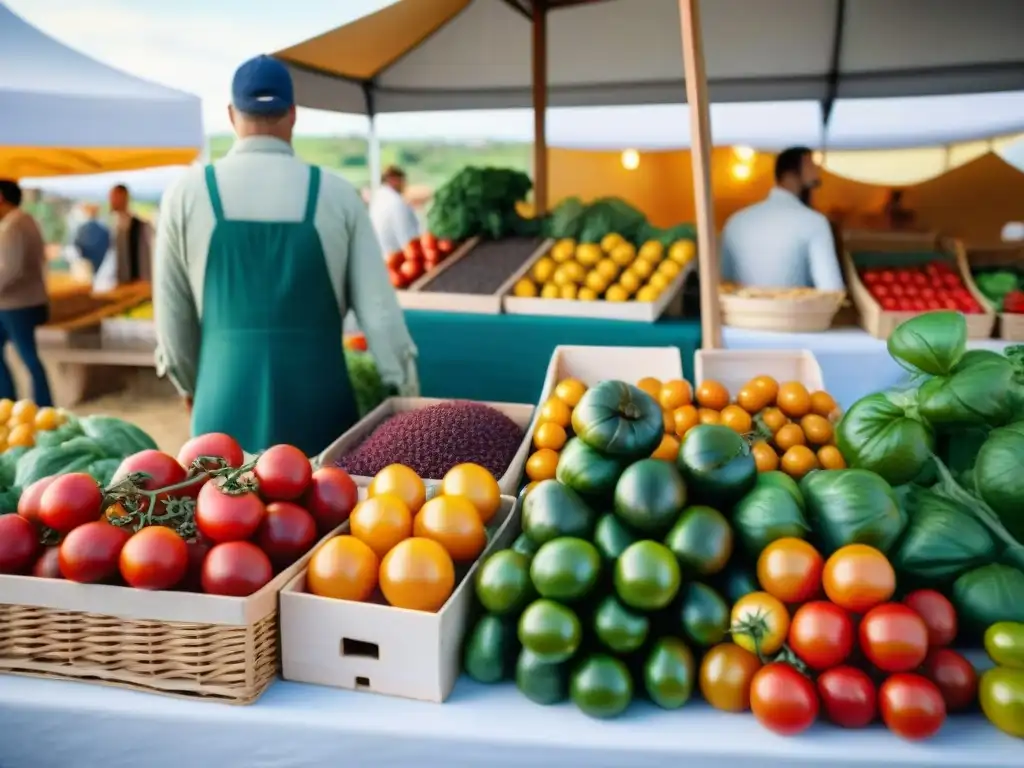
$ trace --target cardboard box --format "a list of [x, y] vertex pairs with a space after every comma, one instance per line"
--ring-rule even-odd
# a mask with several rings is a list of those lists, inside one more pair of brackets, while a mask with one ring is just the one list
[[633, 385], [642, 378], [650, 376], [664, 381], [685, 378], [680, 351], [675, 347], [614, 347], [561, 345], [556, 347], [549, 363], [539, 403], [543, 404], [553, 393], [558, 383], [568, 378], [578, 379], [589, 387], [605, 380], [622, 380]]
[[760, 375], [771, 376], [781, 383], [795, 381], [799, 382], [812, 392], [826, 389], [821, 367], [813, 353], [807, 350], [725, 350], [698, 350], [695, 355], [695, 380], [698, 385], [704, 380], [713, 380], [723, 384], [734, 398], [740, 389], [753, 378]]
[[380, 602], [356, 602], [320, 597], [305, 592], [305, 570], [291, 579], [280, 595], [283, 677], [288, 680], [441, 703], [449, 696], [461, 671], [462, 642], [472, 615], [475, 570], [490, 553], [509, 547], [520, 531], [520, 512], [516, 499], [505, 495], [491, 528], [493, 532], [484, 553], [463, 575], [450, 598], [437, 613], [396, 608]]

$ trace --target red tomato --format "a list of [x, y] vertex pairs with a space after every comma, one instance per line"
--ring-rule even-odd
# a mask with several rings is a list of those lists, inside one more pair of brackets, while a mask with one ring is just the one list
[[877, 272], [870, 270], [866, 270], [861, 276], [866, 285], [876, 285], [879, 281], [879, 276]]
[[759, 582], [764, 590], [785, 603], [796, 604], [806, 602], [821, 592], [821, 579], [824, 562], [821, 556], [813, 546], [807, 542], [797, 538], [783, 538], [773, 542], [766, 547], [759, 556], [756, 567]]
[[181, 590], [198, 592], [202, 590], [201, 581], [202, 571], [206, 556], [213, 546], [204, 540], [196, 539], [187, 542], [188, 556], [188, 563], [186, 575], [178, 585]]
[[446, 239], [440, 239], [437, 244], [438, 250], [441, 255], [447, 255], [453, 252], [455, 248], [453, 241]]
[[60, 570], [65, 579], [83, 583], [95, 583], [105, 581], [117, 574], [120, 553], [130, 536], [129, 532], [122, 528], [112, 525], [105, 521], [93, 521], [74, 528], [64, 539], [59, 546], [59, 562]]
[[414, 238], [407, 243], [404, 249], [404, 254], [407, 261], [411, 261], [420, 260], [422, 257], [422, 248], [420, 238]]
[[902, 673], [890, 676], [882, 685], [879, 692], [880, 709], [883, 721], [893, 733], [910, 740], [921, 740], [931, 737], [941, 728], [946, 716], [946, 708], [941, 692], [935, 684], [920, 675]]
[[950, 645], [954, 640], [958, 631], [958, 621], [955, 609], [949, 600], [938, 591], [926, 589], [922, 589], [910, 593], [904, 598], [903, 603], [910, 607], [924, 620], [928, 633], [928, 642], [930, 647], [942, 647]]
[[142, 489], [152, 491], [180, 483], [186, 479], [187, 472], [175, 458], [158, 450], [148, 449], [136, 453], [124, 459], [114, 474], [111, 483], [115, 484], [131, 474], [141, 473], [149, 476], [138, 485]]
[[389, 280], [392, 286], [397, 289], [405, 288], [406, 280], [397, 267], [388, 269]]
[[977, 701], [978, 681], [977, 673], [972, 664], [962, 655], [948, 648], [935, 648], [929, 654], [924, 664], [923, 674], [937, 686], [941, 693], [948, 713], [966, 710]]
[[38, 534], [36, 529], [30, 521], [19, 515], [7, 514], [0, 516], [0, 573], [7, 574], [14, 574], [23, 573], [34, 563], [38, 547]]
[[44, 490], [39, 503], [38, 517], [41, 523], [61, 533], [65, 534], [80, 526], [97, 520], [101, 517], [102, 493], [97, 483], [90, 475], [82, 473], [72, 473], [59, 476]]
[[881, 270], [879, 273], [879, 278], [882, 283], [892, 284], [896, 282], [896, 277], [895, 273], [891, 270]]
[[321, 467], [312, 474], [311, 481], [301, 503], [314, 516], [320, 534], [325, 535], [346, 521], [357, 502], [357, 486], [347, 472], [337, 467]]
[[424, 232], [420, 238], [421, 243], [424, 248], [437, 248], [438, 241], [435, 235], [429, 232]]
[[906, 296], [906, 289], [904, 285], [897, 283], [890, 286], [890, 293], [893, 297], [897, 298], [901, 298]]
[[876, 688], [870, 677], [862, 670], [849, 666], [838, 666], [824, 672], [818, 677], [817, 687], [826, 716], [829, 721], [844, 728], [863, 728], [870, 724], [877, 714], [876, 697]]
[[397, 269], [405, 259], [405, 254], [401, 251], [396, 251], [389, 254], [386, 258], [386, 265], [391, 269]]
[[799, 734], [812, 725], [818, 715], [819, 703], [814, 683], [787, 663], [776, 662], [767, 665], [758, 670], [751, 681], [750, 692], [751, 710], [759, 722], [768, 729], [778, 734], [789, 736]]
[[883, 310], [888, 311], [896, 311], [898, 307], [898, 303], [896, 299], [889, 297], [881, 299], [880, 303]]
[[861, 648], [870, 662], [884, 672], [907, 672], [920, 666], [925, 659], [928, 649], [928, 631], [923, 619], [912, 609], [902, 604], [886, 603], [871, 609], [862, 619], [859, 630]]
[[881, 298], [891, 297], [890, 285], [878, 283], [873, 288], [873, 292], [876, 297]]
[[51, 578], [62, 579], [63, 576], [60, 571], [59, 560], [59, 546], [52, 546], [46, 548], [36, 561], [32, 569], [32, 575], [38, 578]]
[[152, 526], [143, 528], [132, 536], [121, 550], [119, 561], [120, 572], [126, 583], [134, 588], [152, 590], [162, 590], [171, 589], [185, 578], [188, 567], [188, 546], [178, 533], [169, 528], [161, 526]]
[[415, 261], [406, 261], [399, 267], [399, 271], [402, 277], [407, 281], [411, 282], [420, 277], [423, 273], [423, 266], [421, 261], [417, 260]]
[[310, 461], [300, 449], [289, 445], [274, 445], [259, 456], [255, 466], [254, 472], [259, 484], [259, 492], [264, 499], [288, 501], [298, 498], [306, 490], [312, 475]]
[[198, 496], [195, 511], [195, 523], [200, 533], [209, 540], [215, 543], [246, 540], [252, 537], [265, 516], [265, 506], [257, 494], [251, 491], [227, 491], [223, 489], [223, 483], [211, 483], [204, 485]]
[[317, 529], [315, 520], [311, 514], [297, 504], [290, 502], [273, 502], [267, 506], [264, 519], [256, 535], [256, 541], [262, 550], [267, 553], [273, 563], [281, 567], [288, 566], [308, 551], [316, 541]]
[[[190, 472], [194, 461], [201, 457], [206, 457], [223, 459], [228, 466], [237, 468], [243, 464], [244, 458], [243, 450], [234, 438], [222, 433], [209, 433], [192, 438], [183, 445], [178, 454], [177, 461], [184, 468]], [[215, 468], [219, 466], [217, 462], [205, 462], [206, 468]]]
[[845, 610], [831, 603], [823, 601], [816, 601], [804, 605], [798, 609], [792, 617], [788, 638], [791, 649], [810, 667], [815, 670], [825, 670], [843, 663], [852, 651], [854, 643], [854, 630], [852, 621]]
[[209, 552], [204, 560], [201, 579], [203, 591], [209, 594], [239, 597], [245, 597], [254, 593], [271, 581], [273, 577], [273, 567], [267, 555], [255, 544], [245, 541], [232, 541], [214, 546]]
[[43, 493], [57, 477], [56, 475], [43, 478], [33, 483], [24, 490], [19, 499], [17, 509], [18, 515], [26, 519], [34, 525], [41, 525], [39, 518], [39, 506]]

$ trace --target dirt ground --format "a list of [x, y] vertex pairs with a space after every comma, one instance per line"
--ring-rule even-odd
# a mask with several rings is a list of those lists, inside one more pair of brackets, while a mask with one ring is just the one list
[[99, 414], [117, 417], [133, 423], [151, 435], [162, 450], [175, 454], [189, 437], [189, 419], [184, 404], [172, 389], [151, 387], [134, 382], [124, 391], [84, 402], [70, 409], [81, 416]]

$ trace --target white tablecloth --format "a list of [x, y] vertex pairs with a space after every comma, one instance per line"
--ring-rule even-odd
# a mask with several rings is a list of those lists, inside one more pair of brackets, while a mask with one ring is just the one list
[[662, 711], [647, 703], [635, 703], [623, 717], [609, 721], [591, 720], [568, 703], [544, 708], [525, 700], [512, 685], [481, 686], [462, 679], [449, 702], [439, 705], [277, 681], [254, 706], [242, 707], [182, 700], [83, 684], [0, 676], [0, 767], [5, 768], [398, 768], [732, 768], [825, 768], [946, 766], [950, 768], [1023, 768], [1024, 742], [1000, 733], [975, 714], [951, 718], [936, 738], [919, 744], [900, 740], [879, 726], [864, 731], [844, 731], [821, 724], [797, 738], [778, 737], [760, 727], [751, 715], [727, 715], [696, 702], [676, 711]]
[[[837, 329], [826, 332], [805, 334], [766, 332], [727, 327], [723, 329], [723, 345], [730, 349], [807, 349], [814, 353], [822, 368], [826, 387], [842, 408], [846, 409], [860, 397], [905, 382], [910, 378], [907, 372], [896, 364], [888, 354], [885, 341], [874, 338], [861, 329]], [[1013, 342], [992, 339], [969, 341], [969, 347], [1000, 351]]]

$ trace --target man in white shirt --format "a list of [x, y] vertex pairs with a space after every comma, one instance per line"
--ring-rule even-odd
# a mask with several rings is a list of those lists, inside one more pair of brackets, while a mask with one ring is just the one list
[[415, 213], [403, 196], [406, 180], [405, 172], [397, 166], [389, 166], [382, 175], [382, 184], [375, 193], [370, 208], [370, 217], [384, 255], [402, 251], [410, 241], [419, 237], [420, 229]]
[[810, 287], [825, 291], [845, 290], [845, 286], [837, 257], [833, 235], [827, 218], [809, 206], [810, 192], [820, 184], [820, 174], [809, 147], [795, 147], [784, 150], [776, 159], [775, 172], [776, 185], [765, 200], [737, 212], [726, 222], [722, 237], [721, 272], [723, 281], [736, 283], [748, 287], [775, 288]]

